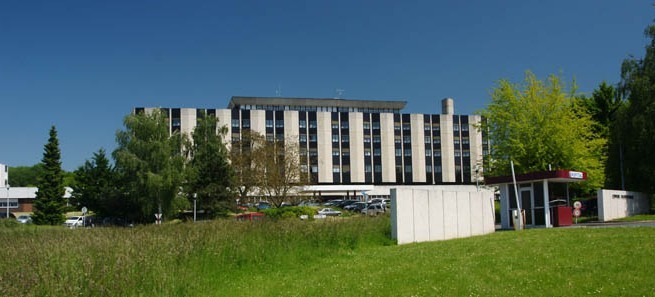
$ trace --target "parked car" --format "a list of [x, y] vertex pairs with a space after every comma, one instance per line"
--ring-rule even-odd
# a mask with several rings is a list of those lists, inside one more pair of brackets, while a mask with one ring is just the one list
[[320, 206], [320, 203], [312, 201], [303, 201], [299, 203], [298, 206]]
[[331, 216], [339, 216], [341, 215], [341, 211], [335, 210], [331, 208], [324, 208], [318, 211], [319, 216], [320, 215]]
[[344, 207], [344, 210], [354, 211], [357, 212], [361, 212], [362, 209], [366, 208], [367, 204], [366, 202], [355, 202]]
[[32, 223], [32, 220], [30, 216], [28, 215], [19, 215], [16, 219], [19, 223], [26, 224]]
[[80, 227], [84, 226], [84, 217], [82, 216], [73, 216], [67, 218], [63, 225], [66, 227], [72, 228], [76, 227]]
[[259, 210], [268, 209], [269, 209], [273, 206], [268, 202], [262, 201], [257, 204], [257, 209]]
[[330, 200], [322, 204], [325, 206], [337, 206], [344, 200], [338, 199], [333, 199], [335, 200]]
[[343, 200], [336, 206], [343, 208], [344, 208], [349, 205], [353, 204], [360, 201], [356, 200]]
[[373, 204], [369, 204], [366, 208], [361, 210], [362, 215], [363, 214], [370, 215], [377, 215], [386, 211], [386, 207], [383, 204], [379, 203], [375, 203]]

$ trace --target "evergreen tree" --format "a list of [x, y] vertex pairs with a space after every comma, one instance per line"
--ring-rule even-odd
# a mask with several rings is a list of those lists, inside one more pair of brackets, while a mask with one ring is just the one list
[[101, 216], [119, 216], [123, 215], [119, 211], [121, 208], [115, 200], [116, 194], [116, 181], [115, 174], [109, 160], [107, 159], [105, 150], [101, 149], [94, 154], [92, 160], [87, 160], [84, 165], [78, 168], [75, 172], [75, 178], [76, 182], [73, 188], [73, 195], [72, 199], [73, 203], [80, 206], [84, 206]]
[[50, 130], [48, 143], [44, 146], [44, 152], [42, 161], [43, 169], [42, 175], [38, 178], [38, 189], [34, 205], [35, 210], [32, 218], [35, 224], [44, 225], [58, 225], [64, 222], [65, 201], [63, 197], [65, 193], [65, 189], [63, 185], [63, 172], [61, 168], [61, 159], [59, 146], [56, 129], [53, 125]]
[[199, 119], [198, 123], [193, 133], [193, 142], [190, 153], [191, 157], [188, 173], [188, 191], [191, 196], [196, 195], [199, 208], [205, 211], [210, 217], [226, 215], [228, 210], [233, 203], [235, 196], [233, 190], [233, 186], [234, 174], [228, 160], [228, 152], [223, 140], [227, 130], [223, 127], [217, 127], [217, 118], [210, 116], [206, 116]]

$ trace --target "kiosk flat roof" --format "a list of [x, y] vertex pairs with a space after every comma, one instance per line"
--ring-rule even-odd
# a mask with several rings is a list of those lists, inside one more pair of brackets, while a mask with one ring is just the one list
[[[554, 171], [543, 171], [520, 174], [516, 175], [516, 182], [526, 182], [543, 180], [547, 180], [553, 182], [576, 182], [585, 181], [587, 178], [587, 172], [564, 170], [556, 170]], [[492, 185], [513, 183], [513, 179], [511, 175], [509, 176], [485, 177], [485, 183], [488, 185]]]

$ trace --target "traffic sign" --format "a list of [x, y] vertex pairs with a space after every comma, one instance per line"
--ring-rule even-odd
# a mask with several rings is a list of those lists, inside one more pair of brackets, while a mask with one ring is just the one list
[[582, 207], [582, 203], [579, 201], [575, 201], [573, 205], [575, 209], [580, 209]]
[[580, 209], [577, 208], [573, 210], [573, 214], [576, 218], [580, 216], [581, 214], [581, 213]]
[[82, 207], [81, 212], [82, 210], [83, 215], [85, 215], [88, 211], [87, 207]]

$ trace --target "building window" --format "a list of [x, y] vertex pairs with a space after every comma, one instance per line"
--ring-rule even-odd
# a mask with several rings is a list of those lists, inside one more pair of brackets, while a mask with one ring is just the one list
[[429, 136], [425, 136], [424, 141], [425, 144], [430, 144], [431, 142], [431, 137]]
[[374, 156], [381, 156], [381, 149], [377, 148], [374, 148]]
[[432, 173], [432, 165], [428, 165], [430, 164], [426, 165], [426, 172], [428, 173]]
[[434, 150], [434, 157], [441, 157], [441, 151], [439, 150]]
[[470, 143], [469, 138], [470, 137], [462, 137], [462, 144], [464, 145], [468, 145]]
[[396, 148], [395, 151], [395, 156], [397, 157], [401, 157], [402, 155], [402, 150], [400, 148]]
[[309, 137], [309, 141], [312, 142], [316, 142], [317, 140], [317, 135], [315, 134], [310, 134]]
[[332, 121], [331, 124], [331, 128], [333, 129], [337, 129], [339, 128], [339, 124], [338, 121]]
[[371, 152], [370, 148], [366, 148], [364, 151], [364, 156], [371, 156]]
[[371, 140], [370, 136], [364, 136], [364, 143], [370, 143], [371, 141]]
[[268, 133], [267, 135], [266, 133], [266, 140], [269, 141], [273, 141], [274, 139], [274, 135], [272, 133]]
[[351, 172], [350, 171], [350, 166], [348, 165], [343, 165], [342, 168], [342, 172], [347, 173]]
[[470, 157], [470, 151], [468, 150], [464, 150], [462, 154], [463, 157]]
[[469, 125], [467, 124], [463, 124], [461, 128], [462, 131], [469, 131]]
[[375, 131], [376, 129], [379, 130], [380, 128], [380, 123], [378, 122], [373, 122], [372, 126]]
[[458, 123], [454, 123], [453, 126], [453, 131], [457, 131], [457, 133], [460, 129], [460, 127]]
[[284, 126], [284, 120], [276, 120], [275, 123], [275, 127], [278, 128], [283, 128]]
[[461, 157], [461, 151], [457, 150], [454, 151], [454, 156], [457, 157]]
[[396, 131], [400, 131], [401, 129], [401, 124], [398, 122], [394, 122], [394, 130]]
[[364, 130], [369, 130], [370, 128], [370, 122], [364, 122], [363, 125]]
[[394, 143], [399, 144], [401, 143], [401, 136], [399, 135], [395, 135], [394, 138]]
[[273, 120], [269, 120], [271, 119], [265, 121], [266, 128], [273, 128]]
[[302, 142], [307, 142], [307, 135], [305, 134], [300, 134], [299, 137], [299, 141]]
[[410, 130], [410, 124], [408, 123], [403, 123], [402, 128], [404, 128], [402, 129], [406, 131]]
[[338, 148], [333, 148], [332, 152], [332, 156], [340, 156], [340, 153]]
[[442, 169], [440, 165], [435, 165], [434, 167], [434, 171], [438, 173], [442, 172]]
[[332, 134], [332, 142], [334, 143], [338, 143], [339, 141], [339, 135], [334, 134], [333, 136]]
[[341, 169], [339, 165], [333, 165], [333, 168], [332, 169], [333, 173], [340, 173], [341, 171]]
[[460, 140], [457, 136], [454, 140], [454, 144], [456, 145], [460, 145]]
[[440, 131], [440, 124], [438, 123], [433, 123], [432, 126], [432, 130], [435, 131]]
[[299, 123], [299, 128], [306, 128], [306, 120], [300, 120]]
[[350, 153], [348, 148], [342, 148], [342, 156], [345, 157], [349, 157]]
[[407, 144], [411, 143], [411, 137], [407, 135], [406, 135], [404, 136], [403, 137], [403, 142]]
[[239, 120], [237, 119], [232, 119], [231, 124], [232, 128], [239, 128]]
[[310, 120], [309, 124], [309, 128], [317, 128], [317, 122], [314, 120]]
[[342, 142], [345, 143], [349, 142], [349, 135], [342, 135]]
[[373, 138], [373, 142], [375, 143], [379, 143], [381, 142], [381, 138], [380, 135], [374, 135]]
[[426, 149], [425, 152], [425, 156], [427, 157], [431, 157], [432, 155], [432, 151], [430, 149]]
[[382, 166], [380, 165], [375, 165], [374, 168], [375, 171], [373, 172], [377, 173], [381, 173], [382, 171]]
[[368, 173], [372, 172], [372, 166], [370, 165], [365, 165], [365, 172]]
[[312, 157], [318, 156], [317, 149], [314, 148], [310, 148], [309, 151], [309, 156]]
[[438, 145], [441, 143], [440, 138], [441, 137], [434, 137], [433, 140], [433, 144]]
[[278, 134], [276, 134], [276, 140], [280, 142], [284, 141], [284, 134], [280, 133]]
[[407, 157], [411, 156], [412, 155], [412, 151], [411, 148], [406, 148], [404, 151], [404, 156]]
[[344, 129], [349, 129], [349, 122], [341, 122], [341, 128]]
[[412, 166], [410, 165], [405, 165], [405, 172], [407, 173], [411, 173], [412, 171]]
[[245, 128], [250, 128], [250, 119], [243, 119], [242, 122], [242, 127]]
[[429, 123], [425, 123], [424, 126], [424, 131], [430, 131], [431, 129], [431, 127]]

